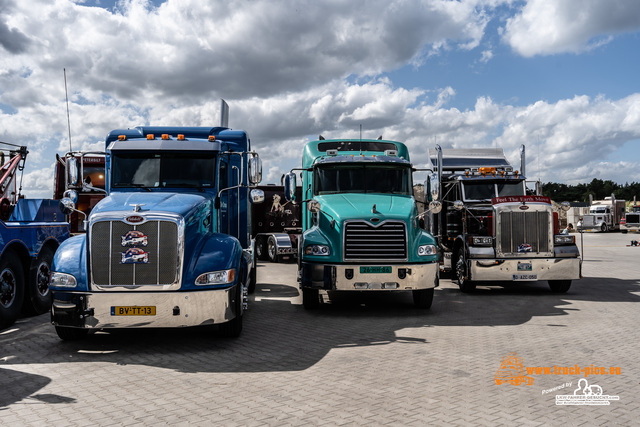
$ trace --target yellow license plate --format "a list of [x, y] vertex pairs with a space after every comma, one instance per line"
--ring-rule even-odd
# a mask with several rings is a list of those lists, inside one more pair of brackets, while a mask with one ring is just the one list
[[156, 316], [156, 306], [111, 306], [111, 316]]

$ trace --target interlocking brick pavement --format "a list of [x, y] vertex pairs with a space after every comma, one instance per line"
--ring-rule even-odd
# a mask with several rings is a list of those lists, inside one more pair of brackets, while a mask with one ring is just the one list
[[[281, 425], [532, 425], [637, 425], [640, 367], [638, 352], [640, 313], [640, 247], [626, 247], [635, 234], [584, 234], [584, 279], [575, 282], [567, 295], [551, 294], [545, 282], [502, 287], [480, 287], [475, 294], [461, 294], [452, 282], [442, 279], [431, 310], [425, 312], [413, 308], [410, 294], [332, 295], [331, 302], [312, 312], [303, 310], [295, 281], [295, 264], [259, 264], [257, 291], [246, 314], [243, 335], [238, 339], [223, 339], [211, 328], [176, 330], [121, 331], [92, 334], [85, 341], [69, 343], [58, 339], [46, 315], [22, 319], [16, 325], [0, 332], [0, 425], [147, 425], [152, 424], [250, 426]], [[575, 386], [582, 375], [533, 375], [533, 385], [496, 385], [493, 377], [507, 353], [516, 351], [526, 366], [620, 366], [622, 375], [588, 376], [589, 383], [601, 385], [604, 393], [621, 397], [607, 406], [555, 406], [555, 394], [571, 394], [574, 386], [542, 395], [542, 391], [570, 382]]]

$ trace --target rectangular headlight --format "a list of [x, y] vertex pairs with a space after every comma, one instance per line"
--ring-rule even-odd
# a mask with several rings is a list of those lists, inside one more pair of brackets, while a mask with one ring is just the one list
[[49, 286], [53, 288], [74, 288], [77, 286], [77, 282], [74, 276], [68, 274], [56, 272], [52, 272], [50, 276]]
[[195, 285], [215, 285], [232, 283], [235, 278], [235, 269], [228, 269], [230, 270], [225, 270], [205, 273], [198, 276], [195, 281]]
[[557, 245], [568, 245], [575, 244], [575, 236], [571, 235], [555, 235], [554, 238], [554, 244]]
[[493, 242], [493, 240], [491, 236], [473, 236], [472, 239], [472, 245], [475, 246], [492, 246]]
[[435, 245], [423, 245], [418, 247], [418, 255], [421, 256], [434, 255], [437, 253], [437, 249]]

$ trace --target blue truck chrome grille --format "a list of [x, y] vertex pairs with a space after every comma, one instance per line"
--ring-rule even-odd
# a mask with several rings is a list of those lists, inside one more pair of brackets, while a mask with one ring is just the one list
[[364, 221], [346, 221], [344, 229], [344, 261], [399, 261], [407, 259], [407, 248], [406, 227], [404, 222], [400, 221], [384, 221], [378, 225], [374, 225]]
[[551, 213], [547, 211], [538, 211], [524, 212], [504, 211], [499, 213], [499, 224], [497, 240], [498, 242], [498, 252], [505, 255], [519, 253], [521, 254], [529, 252], [534, 253], [546, 253], [551, 250], [549, 241], [550, 231], [549, 226]]
[[120, 221], [98, 221], [92, 225], [90, 237], [92, 283], [101, 286], [162, 285], [169, 285], [174, 283], [177, 277], [178, 257], [178, 227], [175, 222], [167, 221], [150, 221], [137, 225], [130, 225]]

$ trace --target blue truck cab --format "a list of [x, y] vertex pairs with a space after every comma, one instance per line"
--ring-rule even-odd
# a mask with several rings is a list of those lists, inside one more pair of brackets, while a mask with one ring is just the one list
[[41, 314], [47, 312], [51, 306], [52, 294], [48, 287], [49, 276], [54, 253], [60, 244], [70, 236], [69, 225], [65, 220], [65, 216], [59, 210], [57, 201], [45, 199], [26, 199], [22, 197], [16, 184], [18, 172], [22, 172], [28, 152], [26, 147], [0, 141], [0, 329], [11, 326], [21, 314]]
[[[95, 206], [87, 220], [86, 235], [72, 237], [59, 248], [53, 262], [50, 285], [53, 295], [51, 318], [61, 339], [81, 339], [89, 330], [116, 328], [179, 327], [219, 324], [224, 336], [240, 335], [247, 294], [255, 287], [255, 265], [250, 229], [250, 202], [262, 202], [263, 196], [259, 190], [248, 188], [261, 180], [261, 165], [258, 155], [252, 150], [246, 132], [222, 127], [137, 127], [111, 131], [106, 138], [106, 197]], [[60, 203], [73, 211], [73, 193]]]
[[[438, 262], [436, 241], [432, 235], [420, 227], [419, 214], [413, 192], [413, 169], [406, 145], [400, 142], [384, 140], [320, 140], [308, 142], [304, 149], [302, 159], [302, 195], [303, 201], [302, 236], [299, 240], [299, 278], [305, 309], [318, 308], [320, 291], [412, 291], [415, 306], [428, 309], [432, 303], [434, 289], [438, 284]], [[294, 198], [296, 176], [292, 171], [285, 180], [285, 193], [288, 199]]]

